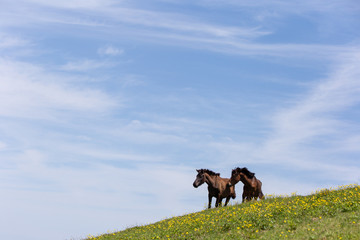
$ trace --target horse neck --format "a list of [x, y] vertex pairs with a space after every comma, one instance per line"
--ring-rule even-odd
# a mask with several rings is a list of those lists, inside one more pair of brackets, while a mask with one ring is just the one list
[[240, 181], [243, 182], [244, 185], [249, 186], [253, 184], [251, 183], [255, 180], [255, 176], [252, 178], [250, 178], [245, 175], [242, 177], [240, 177]]
[[214, 188], [216, 188], [216, 178], [217, 176], [206, 174], [208, 173], [203, 174], [205, 175], [205, 182], [210, 186]]

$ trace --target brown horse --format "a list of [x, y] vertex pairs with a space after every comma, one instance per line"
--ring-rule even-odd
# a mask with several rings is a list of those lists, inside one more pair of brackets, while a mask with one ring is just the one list
[[262, 192], [262, 182], [256, 178], [254, 173], [250, 172], [246, 167], [244, 168], [237, 168], [232, 170], [232, 174], [228, 186], [233, 186], [240, 181], [244, 184], [242, 198], [242, 202], [246, 201], [244, 200], [250, 201], [253, 197], [256, 201], [258, 197], [259, 198], [262, 199], [264, 198], [264, 194]]
[[234, 186], [228, 186], [229, 180], [231, 179], [225, 178], [221, 178], [219, 173], [216, 173], [210, 170], [206, 169], [199, 169], [201, 170], [196, 170], [198, 173], [194, 182], [193, 185], [196, 188], [203, 184], [205, 181], [208, 185], [208, 208], [212, 208], [211, 207], [212, 196], [216, 198], [216, 202], [215, 206], [218, 207], [222, 202], [222, 198], [226, 198], [225, 206], [227, 205], [231, 196], [234, 200], [236, 196], [236, 195]]

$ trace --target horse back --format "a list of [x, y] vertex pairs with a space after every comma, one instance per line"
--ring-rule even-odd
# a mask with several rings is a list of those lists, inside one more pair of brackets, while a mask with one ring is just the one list
[[218, 184], [222, 186], [222, 191], [223, 192], [219, 193], [227, 197], [228, 197], [228, 196], [233, 198], [234, 200], [236, 197], [235, 186], [228, 186], [228, 184], [230, 180], [229, 178], [223, 178], [219, 177], [219, 181], [220, 183]]

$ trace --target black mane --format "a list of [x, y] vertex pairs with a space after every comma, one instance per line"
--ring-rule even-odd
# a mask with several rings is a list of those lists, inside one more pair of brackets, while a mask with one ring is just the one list
[[199, 169], [201, 170], [196, 170], [200, 173], [206, 173], [212, 176], [220, 176], [220, 173], [216, 173], [208, 169]]
[[234, 169], [233, 168], [232, 173], [240, 174], [238, 173], [243, 173], [249, 178], [253, 178], [255, 175], [255, 173], [249, 171], [246, 167], [242, 168], [238, 168], [240, 167]]

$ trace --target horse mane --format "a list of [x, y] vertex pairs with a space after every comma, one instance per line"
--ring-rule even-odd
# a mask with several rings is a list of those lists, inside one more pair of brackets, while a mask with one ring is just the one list
[[206, 173], [212, 176], [220, 176], [220, 173], [216, 173], [208, 169], [202, 169], [198, 170], [199, 174], [201, 172], [202, 173]]
[[242, 168], [238, 168], [240, 167], [233, 169], [232, 172], [236, 171], [234, 172], [239, 173], [243, 173], [249, 178], [253, 178], [255, 175], [255, 173], [249, 171], [246, 167]]

